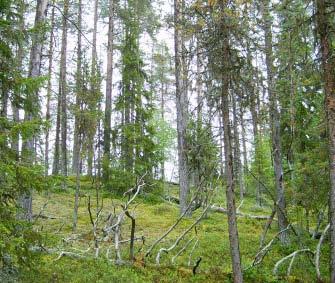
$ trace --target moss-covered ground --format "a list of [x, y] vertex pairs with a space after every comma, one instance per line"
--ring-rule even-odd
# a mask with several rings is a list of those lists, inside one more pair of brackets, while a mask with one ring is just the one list
[[[210, 212], [185, 238], [176, 249], [167, 254], [163, 253], [159, 267], [155, 263], [155, 258], [160, 247], [169, 247], [175, 240], [201, 213], [201, 209], [197, 210], [192, 216], [183, 220], [169, 236], [162, 241], [153, 252], [153, 256], [144, 260], [144, 254], [148, 247], [174, 223], [179, 215], [178, 206], [163, 201], [157, 194], [142, 196], [138, 197], [132, 206], [132, 210], [136, 218], [136, 237], [145, 236], [145, 244], [138, 240], [135, 247], [136, 259], [133, 265], [116, 266], [112, 261], [106, 259], [106, 251], [110, 250], [109, 259], [116, 258], [112, 241], [101, 243], [100, 258], [94, 259], [92, 226], [90, 222], [87, 206], [89, 195], [93, 206], [95, 203], [95, 190], [88, 187], [81, 191], [78, 228], [75, 234], [72, 233], [72, 223], [74, 199], [74, 191], [71, 189], [34, 195], [34, 213], [39, 214], [40, 209], [48, 202], [41, 214], [48, 217], [39, 218], [34, 225], [34, 229], [40, 231], [45, 246], [54, 250], [50, 253], [42, 252], [38, 265], [32, 269], [21, 274], [20, 282], [159, 282], [231, 282], [231, 273], [227, 218], [225, 214]], [[315, 268], [305, 254], [296, 257], [290, 277], [285, 276], [289, 261], [281, 267], [279, 277], [273, 275], [273, 267], [278, 260], [296, 250], [307, 247], [314, 250], [318, 242], [301, 231], [301, 235], [292, 237], [292, 244], [286, 247], [276, 243], [260, 265], [244, 272], [245, 282], [316, 282]], [[266, 221], [253, 219], [246, 217], [238, 217], [238, 226], [243, 267], [249, 267], [259, 249], [260, 236]], [[102, 190], [99, 195], [103, 197], [103, 209], [99, 229], [100, 236], [103, 224], [109, 213], [116, 209], [116, 213], [124, 201], [122, 198]], [[269, 206], [255, 207], [253, 198], [246, 197], [240, 211], [246, 213], [254, 215], [270, 215], [271, 210]], [[321, 272], [327, 279], [328, 244], [324, 245], [322, 256]], [[56, 260], [62, 250], [79, 254], [91, 247], [88, 252], [84, 253], [84, 258], [63, 257]], [[171, 258], [194, 236], [194, 241], [190, 245], [176, 260], [172, 265]], [[130, 231], [130, 222], [127, 218], [122, 228], [123, 239], [129, 239]], [[294, 223], [298, 228], [301, 220], [297, 211], [290, 211], [290, 219], [297, 219]], [[122, 257], [127, 260], [129, 254], [129, 243], [123, 243], [122, 248]], [[275, 222], [267, 235], [267, 243], [278, 231]], [[218, 205], [224, 205], [224, 194], [220, 192], [214, 202]], [[194, 263], [200, 256], [202, 260], [194, 276], [192, 270]], [[199, 242], [191, 257], [191, 265], [188, 264], [191, 249], [197, 238]], [[172, 187], [168, 190], [173, 192], [177, 189]], [[76, 240], [68, 240], [72, 237]]]

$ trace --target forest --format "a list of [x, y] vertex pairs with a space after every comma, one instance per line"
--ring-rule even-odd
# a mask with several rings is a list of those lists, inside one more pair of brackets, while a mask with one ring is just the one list
[[331, 0], [0, 0], [0, 282], [245, 282], [335, 282], [335, 2]]

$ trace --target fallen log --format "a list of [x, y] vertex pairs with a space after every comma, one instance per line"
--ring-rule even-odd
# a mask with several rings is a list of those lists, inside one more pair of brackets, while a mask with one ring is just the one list
[[[258, 220], [267, 220], [271, 217], [270, 216], [260, 215], [253, 215], [240, 212], [236, 212], [237, 217], [238, 216], [245, 217]], [[211, 206], [210, 206], [209, 210], [215, 212], [220, 213], [227, 214], [227, 209], [219, 206], [215, 206], [213, 205]]]

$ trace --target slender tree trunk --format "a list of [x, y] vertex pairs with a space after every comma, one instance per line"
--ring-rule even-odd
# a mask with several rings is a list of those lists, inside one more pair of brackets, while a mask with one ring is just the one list
[[106, 172], [104, 172], [104, 178], [108, 180], [108, 168], [110, 163], [111, 153], [111, 124], [112, 102], [112, 95], [113, 73], [113, 43], [114, 21], [114, 0], [109, 0], [109, 18], [108, 35], [107, 56], [106, 93], [105, 111], [104, 132], [104, 160], [106, 167]]
[[[62, 40], [61, 47], [60, 70], [59, 85], [61, 104], [61, 148], [61, 170], [63, 178], [67, 177], [67, 90], [67, 45], [68, 22], [69, 6], [69, 0], [64, 0], [63, 16], [62, 23]], [[63, 188], [66, 188], [66, 182], [64, 178]]]
[[53, 165], [52, 174], [54, 175], [58, 175], [60, 170], [60, 138], [61, 118], [61, 96], [59, 92], [57, 95], [57, 105], [56, 120], [56, 124], [55, 143], [54, 156], [53, 161]]
[[[167, 83], [164, 84], [162, 81], [161, 86], [161, 118], [163, 122], [165, 119], [165, 97], [167, 94]], [[161, 179], [164, 183], [165, 179], [165, 155], [163, 151], [163, 158], [162, 158], [160, 171], [161, 175]]]
[[[47, 91], [46, 112], [46, 121], [50, 123], [51, 119], [50, 111], [50, 107], [52, 88], [52, 74], [53, 64], [54, 36], [54, 32], [55, 10], [55, 6], [54, 8], [55, 1], [53, 0], [53, 5], [51, 17], [51, 27], [49, 43], [49, 50], [48, 54], [49, 58], [48, 67], [48, 78]], [[50, 131], [49, 126], [46, 130], [45, 139], [45, 161], [44, 159], [45, 167], [45, 173], [46, 177], [48, 175], [49, 167], [49, 139]]]
[[[90, 90], [92, 94], [92, 96], [96, 96], [97, 94], [97, 38], [97, 33], [98, 11], [98, 0], [94, 0], [94, 10], [93, 29], [92, 52], [91, 71]], [[94, 139], [96, 131], [96, 124], [94, 123], [93, 129], [90, 129], [89, 134], [87, 138], [87, 163], [88, 173], [87, 171], [88, 176], [92, 176], [93, 174], [94, 147]], [[97, 106], [95, 105], [91, 105], [91, 110], [95, 110]]]
[[[282, 156], [280, 133], [280, 116], [279, 103], [275, 87], [274, 69], [273, 60], [272, 41], [271, 22], [269, 4], [269, 0], [263, 0], [262, 4], [265, 36], [265, 50], [267, 74], [268, 93], [270, 102], [270, 116], [272, 131], [271, 130], [272, 140], [272, 149], [275, 179], [275, 185], [277, 196], [277, 210], [279, 230], [284, 230], [288, 225], [286, 210], [283, 179]], [[289, 240], [288, 236], [288, 232], [280, 233], [280, 240], [282, 244], [288, 244]]]
[[222, 63], [221, 108], [221, 114], [223, 119], [224, 137], [225, 170], [227, 183], [226, 192], [227, 213], [228, 221], [228, 229], [230, 245], [230, 250], [233, 274], [233, 279], [234, 283], [242, 283], [243, 279], [241, 262], [240, 253], [238, 232], [235, 199], [234, 167], [233, 152], [231, 143], [232, 143], [229, 107], [229, 92], [231, 75], [228, 70], [232, 70], [231, 66], [230, 57], [229, 29], [226, 23], [226, 10], [228, 5], [226, 0], [220, 0], [220, 7], [222, 15], [220, 28], [222, 31]]
[[72, 165], [77, 167], [72, 167], [72, 171], [75, 172], [76, 178], [76, 185], [74, 206], [73, 221], [73, 232], [76, 232], [77, 226], [78, 214], [79, 200], [80, 184], [81, 162], [82, 133], [83, 129], [81, 118], [81, 96], [83, 89], [82, 66], [82, 37], [81, 33], [82, 25], [82, 0], [78, 0], [78, 17], [77, 24], [78, 28], [77, 41], [77, 62], [76, 85], [76, 92], [77, 90], [76, 98], [75, 121], [74, 141], [73, 158], [73, 163]]
[[[12, 101], [12, 104], [13, 120], [15, 124], [19, 123], [20, 119], [19, 108], [20, 107], [19, 102], [21, 94], [18, 90], [14, 92], [14, 97]], [[24, 54], [24, 49], [22, 45], [23, 44], [18, 44], [17, 48], [16, 61], [17, 66], [19, 70], [23, 73], [22, 62], [23, 62]], [[23, 26], [25, 25], [24, 14], [26, 9], [25, 5], [22, 0], [20, 4], [20, 15], [22, 16], [20, 19], [20, 31], [23, 32], [25, 27]], [[16, 151], [18, 157], [19, 155], [19, 143], [20, 135], [16, 134], [13, 138], [11, 146], [12, 149]]]
[[[33, 41], [30, 56], [28, 78], [36, 78], [40, 76], [40, 71], [42, 56], [42, 50], [44, 38], [44, 33], [39, 31], [33, 35]], [[32, 197], [31, 192], [27, 192], [19, 197], [19, 205], [22, 209], [22, 213], [20, 213], [19, 217], [29, 221], [33, 220], [32, 219]], [[29, 105], [25, 109], [25, 121], [30, 121], [38, 115], [38, 107], [39, 103], [38, 94], [38, 90], [28, 95]], [[35, 20], [34, 26], [36, 29], [44, 23], [47, 9], [48, 0], [38, 0], [37, 2]], [[23, 142], [23, 150], [28, 160], [32, 163], [34, 162], [34, 138], [32, 137]]]
[[240, 113], [239, 114], [241, 126], [242, 139], [243, 157], [243, 173], [247, 172], [248, 170], [248, 166], [247, 149], [247, 141], [246, 128], [245, 124], [243, 107], [241, 105], [240, 109]]
[[[203, 105], [202, 101], [203, 97], [202, 86], [202, 76], [201, 72], [202, 72], [201, 52], [199, 34], [197, 34], [197, 38], [196, 57], [196, 82], [197, 104], [197, 130], [196, 128], [197, 134], [197, 142], [199, 145], [200, 141], [202, 132], [202, 127]], [[201, 166], [200, 162], [197, 162], [197, 166], [195, 172], [195, 186], [197, 189], [200, 185], [201, 181]]]
[[233, 274], [233, 279], [235, 283], [243, 282], [243, 278], [242, 274], [240, 254], [238, 233], [235, 201], [234, 184], [233, 161], [233, 157], [231, 143], [231, 133], [229, 115], [228, 83], [228, 81], [225, 77], [227, 76], [224, 74], [222, 89], [222, 109], [224, 129], [224, 141], [225, 163], [227, 183], [226, 194], [228, 225], [230, 246], [230, 250], [232, 262]]
[[330, 282], [335, 282], [335, 75], [334, 71], [335, 65], [334, 52], [332, 39], [334, 39], [333, 13], [327, 12], [327, 2], [324, 0], [316, 0], [317, 22], [317, 27], [319, 36], [322, 62], [325, 99], [325, 105], [327, 118], [329, 141], [330, 176], [330, 183], [331, 185], [329, 197], [330, 234], [331, 242], [331, 254], [330, 269], [331, 271]]
[[176, 98], [177, 120], [178, 152], [179, 172], [180, 194], [179, 192], [180, 206], [180, 213], [183, 214], [187, 208], [187, 200], [189, 193], [189, 176], [187, 160], [186, 135], [187, 125], [187, 98], [185, 82], [185, 66], [183, 66], [182, 53], [183, 53], [182, 28], [182, 8], [184, 5], [184, 0], [174, 0], [174, 14], [175, 32], [174, 36], [175, 40], [175, 67], [176, 89]]
[[235, 145], [234, 152], [234, 157], [235, 163], [236, 173], [238, 180], [239, 187], [240, 193], [240, 199], [242, 200], [244, 197], [244, 190], [245, 192], [244, 184], [244, 180], [242, 164], [241, 159], [240, 139], [240, 135], [238, 127], [238, 123], [237, 104], [236, 99], [233, 95], [232, 97], [233, 115], [233, 123], [234, 143], [234, 147]]

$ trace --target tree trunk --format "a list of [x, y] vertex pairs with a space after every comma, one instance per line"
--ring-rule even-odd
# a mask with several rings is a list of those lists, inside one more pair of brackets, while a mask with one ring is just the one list
[[57, 104], [56, 123], [55, 143], [54, 155], [53, 160], [53, 165], [52, 174], [54, 175], [58, 175], [60, 170], [60, 138], [61, 118], [61, 100], [60, 91], [57, 95]]
[[189, 193], [189, 176], [187, 160], [186, 135], [187, 125], [187, 98], [185, 82], [185, 67], [183, 64], [182, 56], [183, 52], [182, 47], [183, 47], [182, 34], [182, 8], [184, 5], [184, 0], [174, 0], [174, 16], [175, 32], [174, 36], [175, 42], [175, 67], [176, 89], [176, 98], [177, 120], [177, 128], [178, 150], [179, 173], [180, 193], [179, 191], [180, 207], [180, 213], [183, 214], [187, 208], [187, 200]]
[[[55, 1], [53, 0], [53, 5], [51, 17], [51, 26], [49, 44], [49, 49], [48, 54], [49, 58], [48, 67], [48, 78], [47, 91], [46, 112], [46, 121], [50, 123], [51, 119], [50, 111], [50, 107], [52, 88], [52, 74], [53, 64], [54, 36], [54, 32], [55, 10], [55, 6], [54, 8]], [[49, 138], [50, 130], [49, 126], [46, 130], [45, 139], [45, 161], [44, 159], [45, 167], [45, 173], [46, 177], [48, 175], [49, 167]]]
[[[280, 134], [280, 116], [279, 103], [275, 87], [274, 69], [273, 60], [272, 42], [271, 21], [269, 5], [269, 0], [263, 0], [262, 3], [263, 15], [265, 38], [265, 51], [266, 61], [267, 77], [268, 93], [270, 104], [270, 114], [271, 126], [273, 163], [275, 176], [275, 185], [277, 196], [277, 210], [279, 230], [284, 230], [288, 225], [286, 210], [284, 190], [283, 177], [282, 158]], [[288, 235], [288, 231], [280, 234], [280, 240], [282, 244], [288, 244], [289, 240]]]
[[235, 200], [234, 185], [233, 162], [233, 157], [231, 143], [231, 133], [229, 117], [229, 110], [228, 87], [228, 81], [225, 74], [222, 83], [222, 108], [224, 132], [224, 145], [226, 176], [227, 180], [226, 197], [227, 207], [228, 225], [230, 246], [231, 260], [232, 260], [233, 276], [234, 282], [237, 283], [243, 282], [243, 278], [242, 274], [240, 254], [238, 233]]
[[244, 110], [242, 106], [240, 106], [240, 112], [239, 114], [241, 126], [242, 139], [243, 157], [243, 173], [246, 173], [248, 170], [248, 166], [247, 149], [247, 137], [245, 124], [244, 115]]
[[[201, 70], [202, 72], [201, 52], [199, 34], [197, 34], [196, 58], [196, 83], [197, 105], [197, 119], [196, 132], [197, 144], [201, 143], [202, 126], [203, 108], [202, 98], [203, 100], [202, 83], [202, 77]], [[201, 166], [200, 162], [197, 162], [195, 172], [194, 171], [195, 179], [195, 188], [199, 188], [201, 181]]]
[[235, 192], [233, 155], [231, 141], [232, 143], [229, 109], [229, 92], [231, 76], [230, 73], [232, 69], [230, 58], [229, 28], [226, 22], [226, 10], [228, 5], [226, 0], [222, 0], [220, 2], [221, 14], [222, 12], [220, 29], [222, 30], [222, 60], [221, 103], [221, 113], [223, 121], [224, 135], [224, 144], [225, 166], [226, 179], [227, 183], [226, 192], [227, 214], [228, 222], [228, 229], [230, 246], [230, 250], [233, 273], [233, 279], [234, 283], [242, 283], [243, 279], [240, 254], [236, 212], [235, 199]]
[[243, 168], [241, 160], [240, 138], [240, 135], [238, 127], [238, 123], [237, 104], [236, 99], [233, 95], [232, 97], [233, 113], [233, 126], [234, 140], [234, 157], [235, 163], [236, 173], [238, 180], [239, 187], [240, 193], [240, 199], [242, 200], [244, 197], [244, 190], [245, 192], [244, 183]]
[[[165, 83], [161, 82], [161, 101], [160, 105], [161, 111], [161, 118], [163, 122], [165, 119], [165, 97], [167, 94], [167, 83], [163, 84]], [[161, 177], [161, 181], [165, 182], [165, 156], [164, 151], [163, 149], [163, 154], [162, 158], [160, 171]], [[163, 184], [164, 186], [164, 183]]]
[[[98, 0], [94, 0], [94, 10], [93, 29], [92, 52], [91, 71], [90, 90], [93, 96], [97, 95], [97, 58], [97, 32], [98, 10]], [[96, 125], [94, 121], [94, 124], [90, 130], [87, 139], [87, 166], [88, 170], [87, 172], [88, 176], [93, 176], [93, 171], [94, 149], [94, 139], [96, 131]], [[91, 105], [90, 110], [95, 110], [98, 105]]]
[[[43, 45], [44, 33], [38, 30], [33, 36], [32, 46], [30, 56], [28, 78], [36, 78], [40, 76], [40, 71], [42, 56], [42, 49]], [[32, 197], [31, 192], [27, 192], [19, 197], [18, 201], [19, 205], [22, 209], [22, 211], [19, 215], [20, 218], [30, 221], [32, 220]], [[25, 121], [30, 121], [38, 115], [38, 107], [39, 103], [38, 94], [38, 89], [28, 95], [29, 104], [28, 107], [25, 107]], [[35, 20], [34, 26], [36, 30], [44, 23], [47, 9], [48, 0], [38, 0], [37, 2]], [[27, 158], [29, 162], [33, 163], [34, 159], [34, 138], [32, 137], [25, 141], [22, 146]]]
[[331, 186], [330, 190], [329, 203], [330, 228], [331, 248], [331, 256], [330, 267], [331, 273], [330, 282], [335, 282], [335, 76], [334, 72], [335, 64], [334, 53], [331, 40], [335, 37], [330, 33], [335, 30], [333, 25], [332, 27], [333, 14], [328, 11], [326, 6], [327, 4], [325, 0], [317, 0], [316, 3], [317, 27], [319, 36], [321, 53], [322, 63], [325, 98], [325, 105], [327, 118], [329, 141], [330, 176], [330, 182]]
[[[69, 4], [69, 0], [64, 0], [63, 16], [62, 23], [62, 38], [61, 49], [60, 68], [59, 85], [60, 97], [61, 105], [60, 103], [61, 115], [61, 121], [60, 119], [61, 127], [61, 171], [63, 178], [67, 177], [67, 82], [66, 80], [67, 76], [66, 71], [67, 73], [67, 42], [68, 24]], [[63, 188], [66, 188], [66, 184], [65, 179], [63, 183]]]
[[[109, 19], [108, 34], [107, 57], [106, 92], [105, 114], [104, 129], [104, 160], [106, 167], [107, 172], [110, 163], [111, 153], [111, 125], [112, 95], [113, 73], [113, 43], [114, 21], [114, 0], [109, 0]], [[105, 178], [108, 179], [108, 175], [105, 174]]]
[[[14, 92], [14, 97], [12, 101], [12, 105], [13, 119], [14, 123], [16, 124], [20, 122], [20, 112], [19, 114], [20, 102], [19, 104], [21, 94], [19, 90], [18, 90]], [[23, 73], [23, 68], [22, 68], [24, 56], [25, 56], [25, 52], [24, 48], [22, 44], [18, 44], [17, 48], [16, 61], [17, 66], [21, 73]], [[26, 6], [24, 2], [22, 2], [24, 1], [20, 2], [20, 12], [19, 10], [20, 16], [21, 14], [19, 25], [20, 23], [20, 31], [24, 33], [25, 25], [24, 14], [26, 10]], [[13, 138], [12, 142], [11, 147], [16, 152], [17, 156], [18, 159], [19, 155], [19, 145], [20, 135], [16, 134]]]

